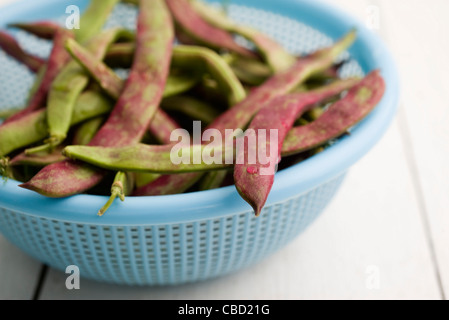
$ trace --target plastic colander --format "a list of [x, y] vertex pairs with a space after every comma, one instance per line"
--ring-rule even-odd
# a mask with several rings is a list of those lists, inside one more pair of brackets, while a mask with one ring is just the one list
[[[313, 0], [239, 0], [237, 5], [230, 5], [230, 14], [239, 21], [255, 26], [274, 37], [293, 53], [306, 53], [331, 43], [354, 27], [359, 30], [358, 39], [349, 52], [352, 60], [343, 71], [343, 75], [361, 75], [375, 69], [380, 69], [387, 85], [387, 91], [382, 101], [370, 116], [353, 130], [352, 135], [341, 139], [330, 148], [308, 160], [278, 173], [274, 187], [261, 217], [255, 218], [249, 205], [241, 199], [233, 186], [216, 190], [171, 196], [128, 198], [124, 203], [116, 202], [105, 217], [97, 217], [96, 213], [107, 199], [100, 196], [80, 195], [64, 199], [49, 199], [18, 187], [18, 182], [10, 181], [0, 185], [0, 231], [11, 242], [33, 257], [52, 267], [63, 270], [70, 265], [78, 265], [82, 277], [110, 283], [137, 285], [157, 285], [178, 284], [207, 279], [227, 274], [256, 263], [287, 244], [308, 227], [321, 213], [339, 188], [348, 169], [375, 145], [389, 126], [397, 108], [399, 92], [398, 78], [394, 62], [381, 40], [361, 23], [332, 6]], [[0, 108], [22, 105], [32, 81], [32, 74], [0, 52]], [[61, 21], [70, 2], [59, 0], [21, 1], [0, 10], [0, 28], [13, 21], [33, 21], [52, 18]], [[31, 52], [43, 56], [49, 55], [50, 44], [21, 32], [15, 32], [20, 43]], [[131, 6], [119, 5], [108, 24], [134, 27], [136, 12]], [[77, 1], [82, 10], [88, 2]]]

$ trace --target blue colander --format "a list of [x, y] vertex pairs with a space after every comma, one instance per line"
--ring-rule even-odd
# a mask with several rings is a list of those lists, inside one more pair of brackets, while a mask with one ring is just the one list
[[[338, 190], [348, 169], [375, 145], [389, 126], [397, 109], [399, 93], [398, 75], [393, 60], [381, 40], [360, 22], [331, 6], [315, 0], [239, 0], [229, 7], [231, 16], [241, 22], [255, 26], [274, 37], [293, 53], [307, 53], [331, 43], [356, 26], [359, 32], [358, 41], [343, 58], [351, 57], [351, 62], [342, 70], [343, 76], [362, 75], [374, 69], [380, 69], [386, 81], [387, 91], [382, 101], [371, 115], [353, 130], [352, 135], [341, 139], [330, 148], [308, 160], [278, 173], [274, 187], [261, 217], [255, 218], [249, 206], [240, 197], [233, 186], [210, 191], [171, 196], [128, 198], [124, 203], [116, 202], [106, 216], [100, 218], [95, 214], [108, 198], [98, 196], [80, 195], [64, 199], [49, 199], [18, 187], [18, 182], [10, 181], [0, 185], [0, 232], [14, 244], [30, 255], [52, 267], [63, 270], [70, 265], [77, 265], [83, 277], [110, 283], [134, 285], [172, 285], [198, 281], [224, 275], [259, 262], [294, 239], [310, 225], [326, 207]], [[23, 67], [8, 58], [0, 50], [0, 109], [23, 104], [33, 76]], [[35, 21], [49, 18], [62, 21], [70, 1], [56, 0], [24, 1], [0, 9], [0, 28], [13, 21]], [[36, 39], [22, 32], [16, 32], [15, 36], [27, 50], [44, 57], [49, 53], [51, 43]], [[109, 26], [120, 25], [134, 27], [137, 12], [130, 6], [119, 4], [109, 22]], [[80, 9], [86, 6], [87, 0], [79, 0]]]

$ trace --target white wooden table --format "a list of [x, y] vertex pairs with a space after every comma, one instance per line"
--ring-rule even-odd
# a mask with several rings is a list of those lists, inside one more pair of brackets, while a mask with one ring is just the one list
[[[57, 271], [43, 269], [41, 264], [29, 258], [0, 237], [0, 299], [269, 299], [444, 299], [449, 296], [449, 115], [449, 92], [446, 78], [449, 73], [449, 40], [447, 36], [449, 4], [448, 0], [332, 0], [337, 4], [361, 19], [369, 20], [371, 9], [379, 8], [379, 32], [388, 44], [396, 57], [402, 77], [402, 100], [399, 114], [390, 130], [378, 146], [352, 169], [340, 193], [321, 218], [304, 234], [286, 248], [257, 266], [230, 276], [203, 283], [173, 288], [132, 288], [107, 285], [81, 280], [81, 290], [70, 291], [65, 288], [66, 275]], [[1, 5], [16, 0], [0, 0]]]

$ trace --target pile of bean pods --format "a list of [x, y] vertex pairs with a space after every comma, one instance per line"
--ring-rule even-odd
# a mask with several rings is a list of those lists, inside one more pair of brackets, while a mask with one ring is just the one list
[[[112, 196], [98, 214], [103, 215], [117, 197], [124, 200], [125, 196], [156, 196], [208, 190], [234, 184], [241, 195], [254, 209], [257, 216], [261, 213], [274, 182], [276, 167], [281, 170], [304, 160], [320, 152], [332, 141], [344, 135], [374, 109], [384, 94], [385, 85], [378, 69], [363, 78], [340, 79], [338, 58], [355, 40], [357, 32], [351, 31], [332, 46], [301, 57], [293, 56], [271, 38], [255, 29], [235, 23], [225, 13], [198, 0], [126, 0], [128, 6], [139, 6], [136, 31], [117, 28], [105, 30], [103, 26], [119, 0], [92, 0], [81, 18], [80, 29], [68, 30], [50, 21], [10, 24], [10, 28], [20, 29], [37, 37], [53, 40], [53, 47], [48, 59], [44, 60], [25, 51], [11, 35], [0, 30], [0, 49], [37, 75], [24, 108], [1, 114], [4, 120], [0, 127], [0, 163], [2, 176], [24, 182], [21, 186], [48, 197], [61, 198], [83, 193]], [[232, 157], [241, 161], [219, 161], [211, 163], [202, 159], [198, 162], [177, 164], [169, 159], [176, 142], [172, 141], [172, 134], [177, 128], [192, 132], [193, 121], [202, 123], [204, 130], [216, 129], [224, 140], [207, 144], [198, 140], [183, 144], [178, 151], [194, 156], [206, 154], [225, 159], [224, 145], [233, 147]], [[272, 132], [276, 131], [276, 152], [269, 153], [267, 162], [249, 160], [251, 153], [272, 148], [269, 137], [262, 139], [261, 132]], [[130, 70], [125, 80], [116, 71], [124, 68]], [[244, 37], [251, 45], [242, 46], [237, 37]], [[237, 148], [237, 141], [246, 141], [246, 148]], [[234, 135], [238, 129], [245, 130], [246, 134]]]

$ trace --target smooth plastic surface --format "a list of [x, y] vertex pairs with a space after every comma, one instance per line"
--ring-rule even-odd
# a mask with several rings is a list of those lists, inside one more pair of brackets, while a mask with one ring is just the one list
[[[105, 217], [99, 218], [95, 214], [107, 199], [99, 196], [80, 195], [65, 199], [49, 199], [18, 187], [14, 180], [0, 185], [0, 231], [11, 241], [33, 256], [59, 269], [64, 269], [67, 265], [76, 264], [83, 270], [84, 276], [102, 281], [132, 284], [174, 284], [195, 281], [221, 275], [254, 263], [281, 247], [300, 233], [320, 214], [337, 190], [346, 171], [375, 145], [389, 126], [397, 109], [399, 94], [399, 82], [395, 65], [383, 42], [360, 22], [328, 4], [310, 0], [243, 0], [231, 6], [231, 15], [240, 21], [254, 25], [275, 37], [291, 51], [306, 53], [330, 43], [355, 27], [359, 30], [358, 40], [348, 53], [354, 60], [344, 73], [348, 75], [360, 75], [379, 68], [386, 81], [387, 91], [382, 101], [370, 116], [353, 130], [352, 135], [343, 139], [322, 153], [302, 163], [278, 173], [273, 189], [261, 218], [257, 219], [252, 216], [250, 207], [240, 197], [234, 187], [181, 195], [157, 197], [127, 198], [125, 203], [116, 202]], [[4, 28], [8, 22], [58, 18], [64, 15], [68, 1], [47, 0], [35, 2], [22, 1], [0, 10], [0, 28]], [[14, 75], [22, 72], [21, 77], [30, 82], [32, 77], [0, 53], [0, 69], [6, 68], [6, 74], [0, 75], [0, 106], [20, 98], [19, 92], [26, 92], [26, 88], [14, 87]], [[131, 7], [122, 5], [116, 11], [109, 25], [122, 24], [132, 26], [136, 13]], [[49, 44], [37, 41], [23, 42], [31, 50], [43, 56]], [[25, 34], [17, 33], [19, 39], [29, 39]], [[88, 1], [77, 1], [82, 8]]]

